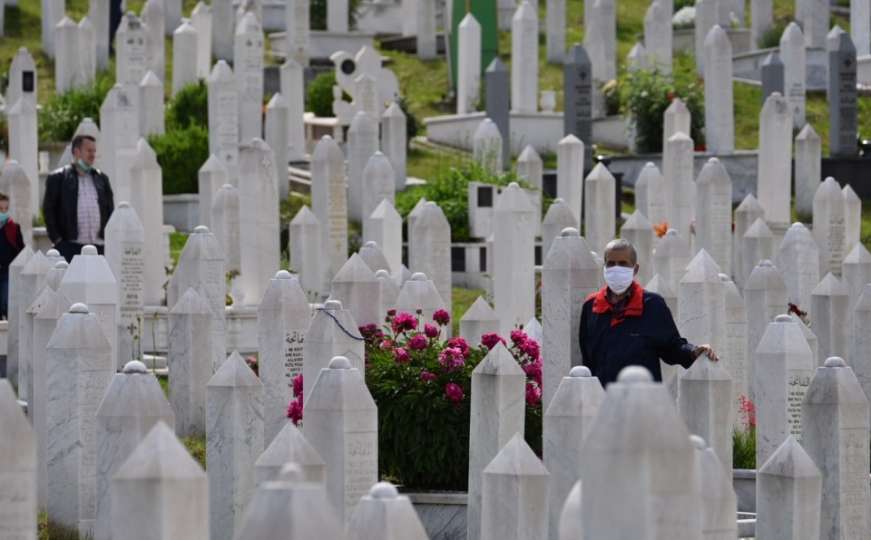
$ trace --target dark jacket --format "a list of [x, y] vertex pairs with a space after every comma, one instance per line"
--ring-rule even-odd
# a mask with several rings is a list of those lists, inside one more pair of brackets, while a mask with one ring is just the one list
[[11, 263], [24, 247], [24, 242], [20, 226], [10, 218], [0, 229], [0, 275], [6, 274]]
[[599, 379], [603, 386], [615, 380], [622, 369], [630, 365], [639, 365], [649, 370], [655, 381], [661, 381], [660, 359], [669, 365], [680, 365], [688, 369], [693, 362], [693, 346], [680, 336], [670, 311], [661, 295], [645, 291], [635, 282], [622, 319], [614, 319], [610, 306], [605, 299], [605, 289], [590, 296], [583, 306], [579, 331], [579, 339], [583, 363]]
[[[48, 235], [52, 243], [56, 244], [62, 240], [76, 243], [78, 236], [78, 175], [73, 165], [68, 165], [54, 171], [47, 177], [43, 205], [43, 213]], [[100, 211], [100, 227], [98, 237], [104, 238], [105, 227], [114, 208], [113, 194], [108, 177], [98, 169], [92, 169], [92, 176], [98, 199], [98, 204]]]

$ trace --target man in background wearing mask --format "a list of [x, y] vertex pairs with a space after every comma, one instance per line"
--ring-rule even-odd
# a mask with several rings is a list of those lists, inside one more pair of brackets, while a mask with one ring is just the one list
[[104, 234], [105, 227], [114, 208], [113, 195], [108, 177], [93, 166], [96, 156], [96, 140], [88, 135], [79, 135], [72, 140], [73, 163], [65, 166], [51, 173], [47, 178], [43, 206], [43, 213], [49, 238], [59, 252], [68, 262], [79, 253], [84, 245], [95, 245], [99, 253], [103, 254]]
[[583, 307], [579, 331], [579, 339], [583, 362], [604, 386], [616, 380], [620, 370], [630, 365], [644, 366], [657, 382], [661, 381], [660, 359], [669, 365], [680, 365], [687, 368], [703, 353], [714, 361], [719, 360], [709, 345], [694, 346], [681, 337], [666, 303], [660, 295], [646, 291], [634, 279], [639, 269], [635, 247], [626, 240], [618, 239], [608, 243], [604, 251], [604, 278], [607, 286], [588, 297]]

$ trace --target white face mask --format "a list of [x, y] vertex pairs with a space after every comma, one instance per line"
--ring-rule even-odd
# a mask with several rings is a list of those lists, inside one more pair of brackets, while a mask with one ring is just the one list
[[627, 290], [632, 284], [634, 276], [634, 268], [620, 266], [604, 267], [604, 279], [609, 289], [616, 294], [621, 294]]

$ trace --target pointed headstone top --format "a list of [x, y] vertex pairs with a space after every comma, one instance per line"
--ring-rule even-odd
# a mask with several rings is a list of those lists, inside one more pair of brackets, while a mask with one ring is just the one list
[[517, 8], [513, 17], [513, 20], [518, 21], [522, 20], [531, 21], [537, 21], [537, 14], [535, 9], [528, 0], [523, 0]]
[[577, 227], [577, 222], [572, 211], [562, 198], [558, 198], [553, 201], [545, 215], [542, 224], [545, 225], [553, 225], [570, 223]]
[[605, 165], [601, 161], [594, 166], [591, 172], [587, 175], [586, 181], [598, 181], [609, 180], [614, 181], [614, 177]]
[[164, 85], [161, 81], [153, 71], [149, 70], [143, 77], [139, 84], [142, 87], [161, 87]]
[[782, 44], [790, 42], [799, 43], [804, 47], [804, 36], [800, 26], [795, 21], [791, 21], [784, 30], [780, 42]]
[[[779, 56], [776, 52], [770, 52], [765, 58], [762, 64], [764, 66], [770, 66], [775, 65], [782, 66], [783, 64]], [[779, 92], [774, 92], [770, 95], [777, 95], [780, 97], [782, 97]]]
[[287, 102], [284, 98], [280, 92], [275, 92], [267, 105], [267, 110], [270, 110], [278, 108], [287, 108]]
[[523, 191], [516, 182], [511, 182], [502, 192], [497, 198], [494, 210], [500, 212], [533, 213], [534, 209], [526, 192]]
[[765, 259], [761, 261], [756, 265], [748, 278], [744, 288], [746, 290], [764, 290], [785, 289], [785, 285], [781, 273], [770, 260]]
[[152, 480], [205, 478], [205, 473], [198, 463], [193, 459], [175, 435], [172, 429], [162, 421], [158, 421], [125, 461], [118, 469], [113, 478], [125, 480]]
[[821, 476], [819, 470], [810, 457], [797, 441], [793, 435], [789, 435], [780, 446], [759, 469], [759, 474], [763, 475], [792, 478], [817, 478]]
[[871, 252], [859, 241], [845, 257], [843, 260], [843, 264], [849, 265], [850, 264], [871, 264]]
[[829, 272], [824, 277], [812, 291], [812, 296], [848, 296], [849, 294], [848, 288], [833, 273]]
[[388, 482], [378, 482], [372, 486], [368, 495], [374, 499], [384, 500], [395, 499], [399, 496], [398, 491], [394, 485]]
[[[664, 114], [671, 115], [689, 115], [690, 112], [685, 103], [682, 99], [678, 98], [674, 98], [666, 110]], [[648, 163], [652, 165], [649, 161]]]
[[701, 249], [690, 262], [686, 268], [686, 272], [680, 280], [680, 284], [693, 283], [719, 283], [720, 268], [714, 260], [705, 249]]
[[311, 210], [308, 206], [302, 206], [291, 221], [290, 224], [293, 225], [320, 225], [316, 215]]
[[491, 62], [486, 69], [486, 72], [506, 72], [508, 71], [504, 63], [496, 56]]
[[652, 383], [653, 379], [651, 373], [646, 368], [639, 366], [628, 366], [620, 371], [618, 375], [617, 382], [623, 384], [633, 385], [637, 384]]
[[751, 193], [746, 196], [741, 203], [736, 209], [736, 213], [741, 213], [762, 212], [763, 210], [761, 206], [755, 196]]
[[373, 282], [377, 281], [373, 272], [358, 253], [354, 253], [345, 263], [334, 276], [333, 281], [335, 283], [364, 282]]
[[218, 156], [213, 153], [211, 153], [206, 161], [199, 170], [200, 173], [227, 173], [227, 169], [222, 160]]
[[501, 137], [498, 127], [490, 118], [484, 118], [479, 124], [473, 135], [473, 140], [487, 139]]
[[48, 258], [40, 251], [37, 251], [30, 257], [24, 265], [21, 271], [21, 275], [44, 275], [48, 272], [52, 265]]
[[406, 116], [397, 101], [393, 101], [390, 105], [382, 115], [382, 118], [405, 118]]
[[207, 387], [215, 388], [220, 387], [261, 387], [262, 383], [243, 359], [238, 351], [233, 351], [226, 361], [223, 362], [217, 371], [207, 383]]
[[744, 238], [768, 238], [774, 235], [763, 218], [757, 218], [744, 234]]
[[541, 158], [532, 145], [527, 145], [520, 154], [518, 158], [518, 163], [541, 163]]
[[726, 50], [726, 46], [731, 51], [731, 43], [727, 34], [723, 28], [718, 25], [714, 25], [708, 32], [704, 40], [704, 46], [706, 49], [711, 48], [711, 49]]
[[570, 48], [566, 59], [568, 64], [575, 65], [589, 66], [591, 63], [589, 56], [585, 48], [580, 44], [576, 44]]
[[620, 230], [652, 230], [652, 225], [646, 216], [637, 208], [626, 220]]
[[191, 24], [190, 19], [183, 18], [180, 25], [174, 30], [173, 35], [175, 36], [187, 34], [196, 35], [197, 31], [195, 27]]
[[[479, 296], [462, 316], [460, 321], [489, 321], [498, 320], [498, 317], [495, 311], [483, 297]], [[871, 302], [871, 293], [869, 293], [869, 302]]]
[[292, 462], [301, 466], [320, 465], [325, 465], [321, 456], [307, 440], [301, 431], [293, 423], [288, 421], [278, 434], [256, 461], [256, 466], [275, 466]]
[[669, 286], [667, 281], [658, 274], [655, 274], [645, 286], [645, 290], [656, 293], [663, 297], [670, 298], [675, 297], [675, 293]]
[[196, 314], [205, 315], [211, 315], [212, 311], [209, 303], [195, 288], [188, 288], [182, 296], [177, 300], [170, 313], [174, 315], [192, 315]]
[[542, 463], [525, 441], [523, 435], [516, 432], [512, 437], [485, 468], [483, 474], [515, 476], [537, 476], [550, 477], [549, 473]]
[[474, 374], [496, 376], [525, 376], [524, 372], [507, 348], [499, 341], [488, 353], [485, 357], [476, 367], [473, 372]]
[[236, 36], [243, 36], [249, 34], [261, 32], [261, 27], [256, 15], [252, 12], [248, 10], [239, 21], [236, 27]]
[[[800, 131], [796, 139], [797, 140], [806, 141], [804, 140], [815, 141], [820, 141], [820, 138], [810, 123], [806, 123]], [[791, 23], [792, 26], [795, 23]]]
[[324, 135], [316, 145], [312, 157], [312, 162], [324, 162], [334, 160], [344, 160], [344, 156], [341, 149], [334, 139], [328, 135]]
[[232, 69], [226, 61], [220, 58], [215, 64], [207, 80], [208, 83], [213, 84], [211, 83], [225, 82], [234, 83], [234, 78]]
[[722, 162], [717, 157], [711, 157], [705, 164], [699, 174], [696, 183], [699, 184], [726, 184], [731, 182], [730, 176]]

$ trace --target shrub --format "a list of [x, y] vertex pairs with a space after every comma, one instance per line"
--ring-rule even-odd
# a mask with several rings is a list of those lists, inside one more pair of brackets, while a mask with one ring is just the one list
[[157, 159], [162, 168], [163, 176], [163, 190], [165, 194], [198, 193], [198, 170], [209, 157], [208, 132], [206, 128], [196, 125], [188, 125], [187, 127], [168, 131], [162, 135], [156, 135], [149, 137], [149, 143], [157, 154]]
[[455, 167], [451, 167], [440, 172], [425, 184], [419, 187], [407, 189], [396, 196], [396, 209], [405, 218], [421, 197], [438, 204], [444, 213], [451, 226], [452, 241], [461, 242], [470, 240], [470, 231], [468, 217], [468, 183], [474, 181], [506, 187], [511, 182], [518, 182], [521, 186], [530, 187], [512, 172], [499, 175], [495, 175], [486, 170], [475, 162], [469, 161]]
[[398, 104], [406, 117], [406, 122], [407, 138], [406, 147], [408, 148], [411, 142], [417, 135], [419, 131], [419, 121], [415, 115], [410, 111], [406, 97], [399, 97]]
[[113, 79], [108, 72], [101, 72], [92, 85], [80, 88], [75, 88], [63, 94], [55, 94], [38, 110], [39, 141], [65, 142], [71, 139], [80, 122], [87, 117], [92, 118], [95, 122], [99, 122], [99, 109], [106, 96], [113, 84]]
[[785, 29], [791, 20], [791, 18], [777, 18], [768, 29], [764, 31], [762, 35], [759, 39], [759, 49], [772, 48], [779, 48], [780, 40]]
[[306, 98], [306, 110], [314, 114], [319, 117], [333, 117], [332, 107], [333, 99], [333, 92], [332, 88], [336, 83], [335, 72], [331, 70], [320, 74], [312, 80], [308, 87]]
[[674, 98], [681, 98], [686, 104], [692, 116], [691, 135], [697, 148], [704, 146], [704, 108], [703, 85], [696, 77], [692, 62], [675, 62], [673, 75], [667, 75], [657, 70], [639, 70], [626, 73], [620, 85], [622, 107], [625, 113], [630, 115], [635, 124], [637, 151], [643, 153], [662, 152], [663, 114]]
[[196, 125], [207, 129], [208, 123], [208, 102], [207, 87], [203, 80], [184, 86], [172, 99], [166, 108], [166, 130], [182, 129], [190, 125]]
[[677, 13], [681, 9], [684, 7], [695, 7], [695, 0], [674, 0], [673, 7], [673, 13]]
[[384, 329], [378, 329], [374, 324], [360, 329], [366, 340], [366, 382], [379, 409], [379, 460], [380, 476], [392, 478], [407, 488], [465, 490], [467, 486], [470, 419], [471, 374], [475, 367], [497, 343], [503, 342], [527, 374], [526, 399], [526, 435], [531, 447], [541, 454], [541, 362], [539, 345], [521, 330], [513, 331], [508, 342], [496, 334], [484, 335], [481, 344], [468, 344], [461, 337], [444, 340], [440, 337], [451, 320], [446, 311], [440, 310], [433, 315], [433, 321], [423, 321], [417, 316], [407, 313], [399, 313], [388, 317]]

